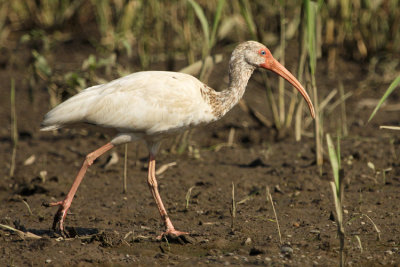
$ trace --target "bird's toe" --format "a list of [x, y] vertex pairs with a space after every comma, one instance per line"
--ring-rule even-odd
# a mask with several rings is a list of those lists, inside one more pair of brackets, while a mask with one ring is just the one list
[[182, 244], [193, 243], [194, 240], [190, 236], [188, 232], [186, 232], [178, 231], [174, 229], [171, 229], [164, 232], [160, 235], [157, 238], [157, 240], [161, 241], [165, 239], [166, 240], [169, 242], [178, 243]]

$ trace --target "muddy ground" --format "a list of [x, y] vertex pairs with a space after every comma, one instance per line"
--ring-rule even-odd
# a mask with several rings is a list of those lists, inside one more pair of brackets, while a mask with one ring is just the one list
[[[5, 58], [0, 70], [1, 89], [0, 108], [0, 162], [0, 223], [38, 235], [40, 239], [24, 238], [12, 231], [0, 229], [0, 266], [56, 266], [193, 265], [215, 265], [336, 266], [339, 261], [339, 243], [329, 180], [333, 180], [327, 156], [321, 177], [315, 164], [313, 138], [304, 136], [301, 142], [296, 142], [291, 132], [278, 139], [275, 129], [265, 127], [238, 106], [215, 124], [193, 130], [190, 144], [194, 153], [175, 154], [169, 150], [174, 139], [166, 140], [158, 157], [157, 167], [173, 162], [177, 163], [158, 176], [160, 192], [172, 220], [178, 230], [190, 232], [190, 243], [160, 242], [154, 238], [164, 229], [146, 182], [147, 153], [144, 144], [130, 144], [128, 156], [128, 193], [122, 194], [123, 160], [124, 146], [115, 149], [119, 157], [119, 162], [106, 168], [107, 156], [102, 157], [91, 167], [78, 191], [66, 220], [67, 229], [72, 237], [64, 239], [50, 229], [56, 208], [44, 208], [42, 202], [63, 200], [86, 154], [107, 142], [110, 137], [91, 128], [84, 131], [63, 129], [56, 134], [39, 132], [39, 126], [44, 114], [49, 110], [49, 97], [46, 89], [39, 84], [34, 88], [33, 101], [29, 95], [29, 47], [23, 46], [15, 50], [8, 50], [15, 60], [12, 67]], [[346, 103], [349, 135], [341, 140], [342, 165], [345, 173], [345, 189], [344, 206], [346, 264], [354, 266], [400, 266], [400, 198], [399, 133], [380, 129], [379, 125], [397, 125], [399, 93], [395, 93], [371, 123], [365, 124], [372, 110], [371, 99], [379, 99], [396, 73], [390, 72], [375, 73], [368, 70], [368, 63], [355, 62], [341, 58], [338, 62], [338, 73], [333, 78], [326, 75], [326, 60], [320, 60], [317, 81], [321, 98], [338, 86], [338, 77], [342, 80], [345, 90], [354, 92]], [[62, 73], [79, 68], [83, 59], [96, 52], [86, 45], [69, 43], [54, 49], [57, 56], [56, 71]], [[19, 137], [14, 178], [9, 177], [12, 148], [10, 136], [10, 77], [16, 78], [16, 96]], [[247, 103], [270, 118], [265, 91], [260, 82], [261, 78], [258, 71], [251, 80], [244, 98]], [[224, 60], [210, 78], [210, 84], [219, 90], [226, 86], [228, 61]], [[335, 136], [340, 120], [340, 106], [324, 119], [325, 130]], [[270, 188], [280, 226], [281, 244], [271, 203], [266, 200], [266, 187]], [[232, 196], [232, 183], [234, 183], [237, 214], [232, 226], [231, 208]], [[286, 65], [289, 70], [295, 70], [297, 58], [295, 54], [287, 56]], [[234, 147], [217, 146], [227, 142], [230, 129], [235, 129]], [[192, 188], [189, 204], [187, 209], [185, 195]], [[36, 157], [34, 163], [23, 164], [32, 156]], [[276, 84], [276, 76], [270, 75], [270, 79]], [[152, 69], [164, 69], [163, 64]], [[224, 51], [225, 58], [229, 57], [229, 51]]]

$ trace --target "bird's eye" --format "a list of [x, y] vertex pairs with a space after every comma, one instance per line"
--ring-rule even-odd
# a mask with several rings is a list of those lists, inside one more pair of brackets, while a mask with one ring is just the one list
[[260, 54], [264, 56], [265, 54], [266, 56], [266, 51], [265, 50], [261, 50]]

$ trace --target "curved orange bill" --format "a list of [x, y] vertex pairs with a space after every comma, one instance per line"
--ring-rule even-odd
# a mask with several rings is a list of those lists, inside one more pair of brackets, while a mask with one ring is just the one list
[[306, 91], [297, 79], [282, 65], [276, 60], [272, 59], [273, 60], [268, 63], [264, 63], [260, 65], [262, 67], [272, 71], [279, 75], [293, 85], [300, 93], [304, 98], [307, 103], [312, 117], [315, 118], [315, 111], [311, 100], [309, 96]]

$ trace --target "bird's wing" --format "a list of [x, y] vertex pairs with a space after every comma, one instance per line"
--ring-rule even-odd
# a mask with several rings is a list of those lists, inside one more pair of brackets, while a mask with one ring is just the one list
[[174, 130], [187, 126], [209, 121], [213, 119], [211, 109], [202, 98], [200, 89], [203, 84], [195, 78], [184, 73], [151, 71], [149, 72], [140, 72], [129, 75], [102, 85], [89, 88], [66, 101], [48, 113], [44, 122], [51, 122], [56, 125], [79, 122], [86, 122], [106, 127], [116, 128], [124, 131], [143, 132], [151, 134]]

